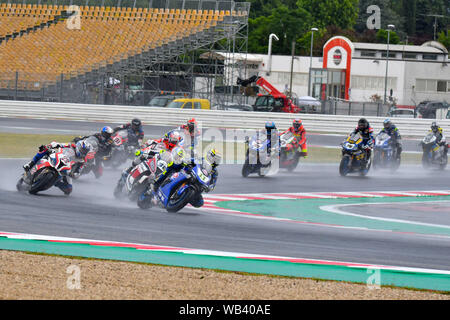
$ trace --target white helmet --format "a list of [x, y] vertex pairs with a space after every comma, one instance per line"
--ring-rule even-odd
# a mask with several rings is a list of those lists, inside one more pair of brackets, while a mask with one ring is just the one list
[[206, 155], [206, 161], [210, 163], [212, 165], [219, 165], [220, 162], [222, 157], [221, 156], [217, 149], [213, 148], [209, 150]]
[[186, 157], [186, 154], [183, 148], [179, 147], [177, 147], [172, 150], [172, 155], [174, 164], [179, 165], [177, 164], [182, 164]]

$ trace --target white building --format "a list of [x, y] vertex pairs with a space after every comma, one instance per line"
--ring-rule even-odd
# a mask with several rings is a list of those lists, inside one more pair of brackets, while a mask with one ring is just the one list
[[[391, 94], [397, 105], [413, 106], [425, 100], [434, 100], [450, 102], [450, 62], [448, 52], [442, 44], [432, 41], [419, 46], [405, 45], [389, 45], [389, 58], [387, 62], [387, 44], [353, 43], [345, 37], [334, 37], [325, 44], [322, 57], [312, 57], [312, 64], [310, 93], [308, 93], [308, 83], [310, 67], [310, 57], [300, 56], [295, 57], [292, 69], [292, 92], [299, 96], [311, 95], [317, 98], [325, 99], [331, 97], [355, 101], [371, 101], [376, 95], [384, 101], [386, 76], [386, 63], [388, 66], [388, 71], [386, 91], [388, 101]], [[291, 77], [291, 56], [272, 55], [270, 66], [268, 56], [256, 54], [234, 55], [234, 63], [238, 60], [247, 60], [247, 77], [254, 75], [262, 76], [279, 90], [289, 92]]]

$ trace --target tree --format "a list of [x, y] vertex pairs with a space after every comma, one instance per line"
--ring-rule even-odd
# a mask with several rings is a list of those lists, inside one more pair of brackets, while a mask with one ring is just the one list
[[323, 28], [333, 25], [343, 29], [353, 29], [358, 15], [358, 0], [329, 0], [325, 1], [321, 0], [298, 0], [297, 3], [298, 8], [310, 13], [312, 18], [313, 26], [310, 27]]
[[249, 37], [248, 46], [250, 52], [259, 53], [266, 53], [268, 48], [268, 38], [271, 33], [275, 33], [279, 37], [279, 41], [273, 41], [272, 52], [275, 54], [284, 54], [289, 55], [291, 51], [291, 44], [293, 40], [296, 40], [307, 31], [309, 26], [310, 16], [307, 12], [301, 9], [290, 10], [287, 6], [282, 5], [272, 10], [270, 16], [262, 16], [255, 19], [249, 19]]
[[[383, 29], [380, 29], [377, 33], [377, 42], [380, 43], [386, 44], [387, 43], [388, 35], [388, 31]], [[391, 44], [396, 44], [400, 43], [400, 39], [395, 31], [390, 31], [389, 42]]]
[[447, 32], [442, 31], [439, 35], [438, 41], [444, 45], [447, 49], [448, 50], [450, 51], [450, 30], [447, 30]]

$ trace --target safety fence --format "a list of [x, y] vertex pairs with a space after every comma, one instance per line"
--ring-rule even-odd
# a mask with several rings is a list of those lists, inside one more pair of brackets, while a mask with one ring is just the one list
[[[152, 107], [96, 105], [40, 102], [0, 100], [0, 117], [47, 119], [57, 119], [120, 123], [138, 117], [147, 125], [176, 126], [190, 118], [195, 117], [197, 121], [201, 123], [204, 128], [221, 128], [258, 129], [263, 127], [266, 121], [274, 121], [280, 129], [287, 129], [291, 124], [293, 119], [301, 118], [305, 126], [309, 132], [348, 133], [355, 128], [360, 117], [356, 116], [278, 113], [207, 110], [188, 110]], [[422, 137], [430, 128], [433, 119], [411, 119], [395, 118], [394, 122], [404, 136], [413, 136]], [[365, 117], [376, 131], [383, 127], [384, 117]], [[447, 132], [450, 131], [450, 120], [441, 120], [437, 123]]]

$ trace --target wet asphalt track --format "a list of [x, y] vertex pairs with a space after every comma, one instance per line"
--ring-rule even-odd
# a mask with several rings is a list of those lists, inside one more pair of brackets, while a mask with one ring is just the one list
[[[133, 203], [114, 199], [112, 192], [115, 184], [120, 175], [120, 171], [106, 169], [102, 179], [95, 179], [93, 175], [84, 176], [74, 183], [74, 191], [69, 197], [63, 196], [59, 190], [54, 188], [37, 196], [16, 192], [15, 185], [25, 160], [11, 159], [1, 159], [0, 164], [0, 231], [5, 231], [102, 240], [155, 244], [189, 248], [206, 249], [305, 258], [450, 270], [450, 238], [423, 235], [343, 229], [256, 219], [186, 209], [174, 215], [159, 209], [141, 210]], [[403, 167], [394, 175], [371, 172], [368, 177], [353, 177], [341, 178], [338, 173], [337, 164], [321, 165], [300, 164], [296, 172], [290, 174], [283, 172], [274, 177], [245, 179], [240, 176], [241, 165], [221, 165], [218, 185], [214, 193], [256, 193], [370, 191], [448, 190], [450, 185], [450, 170], [443, 172], [425, 172], [418, 166]], [[6, 132], [6, 123], [16, 127], [36, 126], [36, 122], [5, 122], [3, 118], [0, 125]], [[54, 121], [51, 129], [72, 130], [66, 122]], [[80, 130], [92, 130], [92, 124], [79, 123]], [[447, 223], [449, 214], [444, 208], [442, 224]], [[396, 211], [384, 213], [396, 218]], [[29, 133], [38, 133], [36, 129], [28, 129]], [[164, 127], [152, 129], [165, 131]]]

